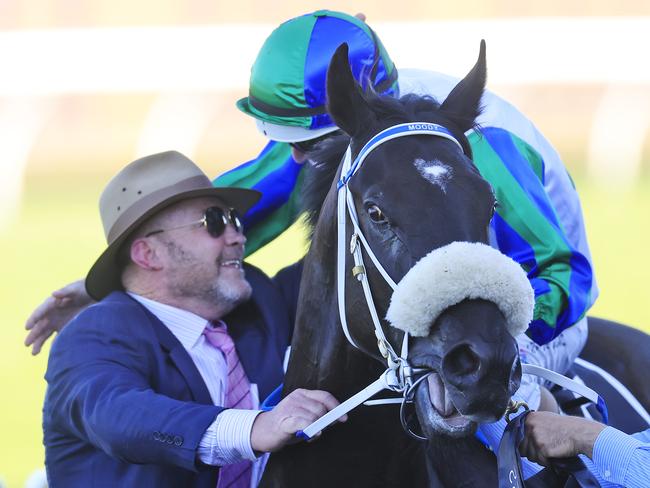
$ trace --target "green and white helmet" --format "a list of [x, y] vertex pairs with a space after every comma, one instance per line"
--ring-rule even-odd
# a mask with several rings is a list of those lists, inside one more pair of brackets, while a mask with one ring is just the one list
[[240, 110], [256, 119], [259, 130], [272, 140], [283, 142], [297, 142], [315, 138], [337, 129], [326, 112], [326, 73], [331, 58], [338, 46], [345, 41], [349, 47], [349, 59], [354, 77], [365, 89], [370, 82], [377, 93], [397, 95], [397, 71], [380, 40], [366, 23], [355, 17], [339, 12], [321, 10], [286, 21], [274, 30], [264, 43], [251, 70], [249, 96], [238, 101], [237, 105]]

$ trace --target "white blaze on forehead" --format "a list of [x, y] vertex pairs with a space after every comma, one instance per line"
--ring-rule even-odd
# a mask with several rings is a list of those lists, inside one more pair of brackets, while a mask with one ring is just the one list
[[434, 185], [439, 187], [443, 192], [446, 192], [446, 187], [453, 174], [451, 167], [436, 159], [429, 161], [419, 158], [414, 160], [413, 164], [420, 174], [428, 181]]

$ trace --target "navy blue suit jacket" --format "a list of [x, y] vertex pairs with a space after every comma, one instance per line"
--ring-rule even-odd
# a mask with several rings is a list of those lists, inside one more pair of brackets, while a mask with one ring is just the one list
[[[63, 329], [53, 344], [46, 374], [48, 385], [43, 412], [44, 443], [46, 448], [46, 466], [51, 487], [215, 487], [219, 470], [197, 462], [197, 446], [206, 429], [223, 409], [213, 405], [207, 388], [188, 353], [168, 329], [151, 313], [123, 292], [114, 292], [99, 303], [88, 308]], [[246, 277], [253, 287], [253, 299], [240, 306], [225, 318], [250, 381], [258, 385], [260, 398], [264, 398], [283, 380], [282, 360], [293, 329], [282, 296], [268, 277], [254, 267], [246, 266]]]

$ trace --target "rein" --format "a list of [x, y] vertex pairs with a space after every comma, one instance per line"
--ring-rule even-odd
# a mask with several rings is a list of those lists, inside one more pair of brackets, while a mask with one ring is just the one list
[[[446, 139], [454, 143], [464, 152], [462, 145], [445, 127], [429, 122], [411, 122], [392, 126], [378, 133], [367, 142], [353, 161], [350, 145], [345, 153], [340, 178], [337, 184], [337, 285], [339, 315], [342, 329], [349, 343], [356, 348], [360, 349], [352, 337], [348, 325], [345, 304], [346, 252], [352, 254], [354, 265], [351, 270], [354, 277], [361, 283], [370, 315], [372, 319], [379, 352], [386, 362], [386, 370], [372, 383], [315, 421], [303, 430], [296, 433], [297, 437], [309, 440], [342, 416], [363, 403], [367, 405], [400, 404], [400, 420], [406, 432], [418, 440], [427, 440], [409, 429], [404, 419], [405, 404], [412, 401], [415, 389], [432, 371], [413, 367], [408, 363], [409, 333], [405, 331], [399, 355], [387, 339], [382, 327], [372, 295], [362, 252], [362, 247], [393, 292], [398, 286], [379, 261], [362, 232], [352, 194], [348, 186], [349, 181], [361, 168], [368, 155], [382, 144], [396, 138], [417, 135], [427, 135]], [[552, 371], [534, 365], [522, 364], [523, 373], [534, 374], [580, 394], [595, 403], [606, 420], [607, 414], [604, 402], [598, 394], [586, 386]], [[391, 398], [366, 401], [384, 389], [400, 393], [402, 398]], [[346, 228], [348, 216], [352, 225], [352, 233], [349, 243], [346, 243]], [[414, 381], [416, 375], [420, 376]]]

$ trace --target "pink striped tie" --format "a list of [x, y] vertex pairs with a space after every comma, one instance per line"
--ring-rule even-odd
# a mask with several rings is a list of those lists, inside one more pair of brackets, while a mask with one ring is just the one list
[[[222, 352], [225, 357], [228, 370], [227, 379], [227, 387], [225, 397], [225, 408], [253, 409], [253, 399], [251, 394], [249, 381], [238, 357], [233, 340], [228, 333], [226, 325], [223, 321], [217, 321], [206, 327], [204, 334], [208, 342]], [[217, 488], [249, 488], [251, 483], [252, 467], [252, 462], [247, 460], [221, 467], [218, 481]]]

